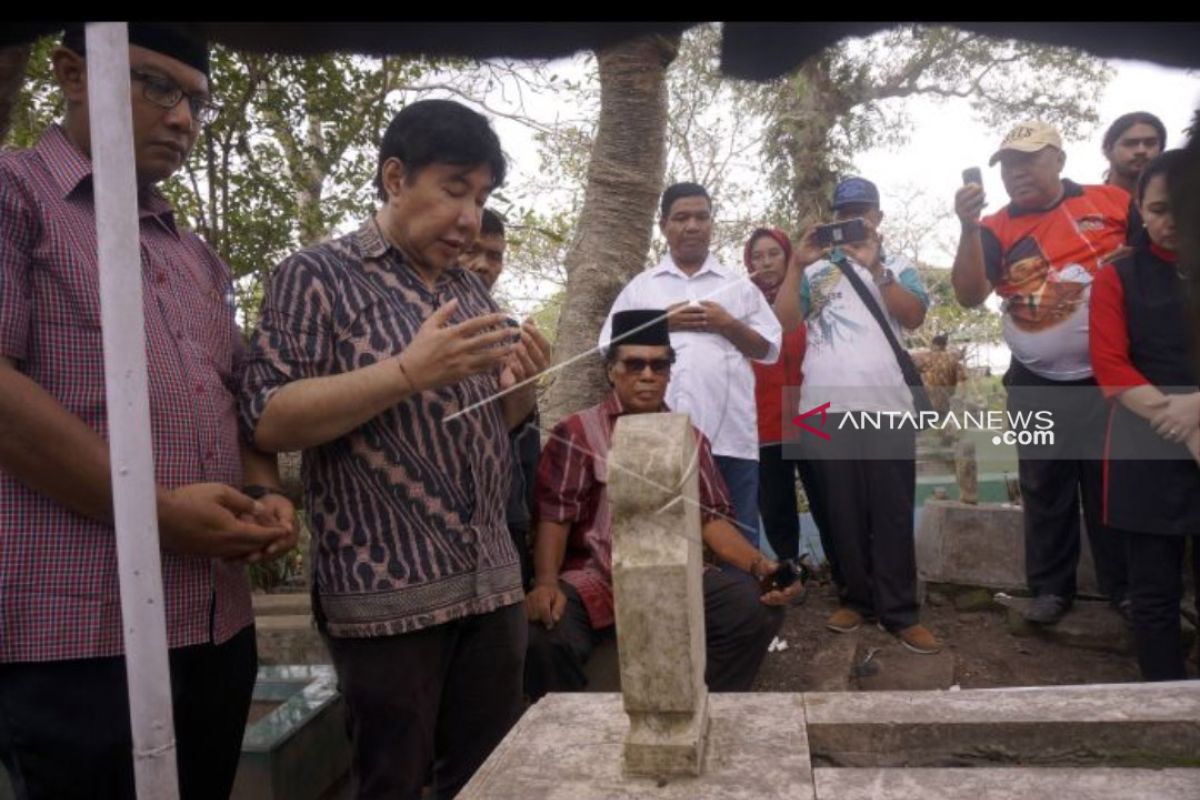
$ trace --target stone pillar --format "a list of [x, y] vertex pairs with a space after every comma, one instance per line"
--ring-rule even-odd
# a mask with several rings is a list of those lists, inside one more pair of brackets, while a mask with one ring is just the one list
[[624, 763], [626, 774], [653, 777], [701, 774], [708, 731], [708, 694], [704, 679], [706, 661], [696, 440], [686, 413], [628, 415], [618, 419], [607, 470], [613, 534], [613, 578], [622, 692], [630, 727], [624, 746]]
[[978, 503], [978, 469], [975, 443], [969, 439], [964, 438], [958, 442], [955, 451], [955, 459], [956, 479], [959, 490], [959, 500], [965, 504], [974, 505]]

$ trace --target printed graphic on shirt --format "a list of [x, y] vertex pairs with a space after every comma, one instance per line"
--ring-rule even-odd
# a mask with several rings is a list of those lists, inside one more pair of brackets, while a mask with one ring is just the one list
[[1086, 290], [1092, 281], [1092, 275], [1081, 265], [1073, 263], [1056, 270], [1052, 269], [1035, 237], [1027, 236], [1017, 242], [1005, 255], [1002, 270], [1005, 297], [1003, 309], [1019, 329], [1026, 332], [1041, 331], [1057, 325], [1067, 319], [1086, 303]]
[[860, 338], [865, 328], [863, 321], [850, 313], [846, 305], [841, 302], [844, 291], [854, 292], [849, 286], [842, 286], [842, 273], [830, 264], [826, 269], [819, 270], [808, 284], [810, 294], [808, 318], [813, 321], [815, 330], [810, 330], [809, 351], [820, 350], [840, 344], [847, 344]]

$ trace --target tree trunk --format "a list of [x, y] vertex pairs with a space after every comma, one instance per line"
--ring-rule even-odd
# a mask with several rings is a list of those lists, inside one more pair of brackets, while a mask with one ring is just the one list
[[326, 175], [320, 161], [326, 157], [326, 143], [321, 128], [321, 118], [314, 112], [310, 112], [307, 120], [305, 149], [293, 178], [297, 188], [296, 192], [301, 246], [308, 247], [319, 243], [326, 239], [329, 232], [324, 223], [320, 207]]
[[32, 45], [26, 44], [0, 48], [0, 144], [5, 141], [11, 122], [12, 112], [16, 105], [24, 80], [26, 68], [31, 51]]
[[[599, 332], [616, 295], [645, 265], [665, 169], [667, 109], [666, 69], [678, 51], [679, 37], [644, 37], [596, 52], [602, 93], [600, 116], [588, 169], [588, 180], [575, 240], [564, 261], [567, 274], [566, 294], [557, 329], [555, 364], [562, 364], [595, 349]], [[595, 353], [554, 371], [542, 418], [547, 429], [566, 416], [598, 402], [608, 389], [600, 355]]]
[[828, 221], [831, 199], [837, 176], [830, 154], [829, 135], [839, 117], [851, 108], [830, 79], [828, 55], [821, 55], [808, 60], [798, 72], [788, 80], [783, 104], [777, 125], [780, 145], [786, 155], [790, 171], [790, 185], [788, 218], [797, 231], [814, 222]]

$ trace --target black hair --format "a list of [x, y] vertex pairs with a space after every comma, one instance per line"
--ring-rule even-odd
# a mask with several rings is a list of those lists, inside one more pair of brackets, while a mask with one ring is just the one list
[[681, 182], [670, 185], [664, 192], [661, 199], [661, 219], [665, 220], [669, 215], [671, 208], [675, 201], [683, 198], [699, 196], [705, 198], [711, 210], [712, 202], [707, 190], [702, 185], [691, 182]]
[[1179, 149], [1164, 151], [1164, 152], [1149, 162], [1140, 174], [1136, 189], [1136, 202], [1140, 206], [1143, 200], [1145, 192], [1150, 180], [1156, 175], [1163, 174], [1167, 175], [1168, 185], [1173, 182], [1173, 178], [1178, 172], [1184, 160], [1185, 151]]
[[1140, 111], [1124, 114], [1117, 118], [1109, 127], [1104, 134], [1102, 148], [1106, 152], [1113, 148], [1120, 137], [1127, 129], [1137, 124], [1146, 124], [1155, 128], [1158, 134], [1161, 148], [1165, 150], [1167, 142], [1167, 133], [1163, 122], [1156, 116], [1148, 112]]
[[505, 233], [505, 227], [503, 219], [498, 213], [489, 208], [483, 208], [480, 236], [499, 236], [503, 237]]
[[493, 189], [499, 187], [506, 177], [507, 163], [497, 136], [484, 116], [455, 101], [431, 99], [418, 101], [406, 106], [393, 117], [384, 134], [380, 147], [375, 183], [381, 199], [386, 200], [388, 195], [383, 185], [382, 170], [384, 162], [395, 157], [404, 163], [407, 180], [413, 180], [422, 168], [434, 163], [461, 165], [486, 165], [491, 171]]
[[944, 333], [939, 333], [933, 337], [931, 341], [933, 345], [941, 347], [947, 345], [948, 341], [948, 336]]

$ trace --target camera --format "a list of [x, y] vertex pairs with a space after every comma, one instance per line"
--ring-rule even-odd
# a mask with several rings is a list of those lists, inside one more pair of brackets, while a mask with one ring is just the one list
[[815, 230], [815, 240], [821, 247], [828, 247], [863, 241], [867, 238], [867, 230], [864, 220], [859, 218], [818, 226]]
[[962, 174], [963, 185], [974, 184], [982, 187], [982, 176], [981, 169], [977, 167], [972, 167], [964, 170]]
[[763, 577], [760, 582], [760, 588], [764, 594], [770, 591], [787, 589], [790, 586], [800, 577], [791, 563], [786, 560], [779, 561], [779, 569], [773, 574]]

